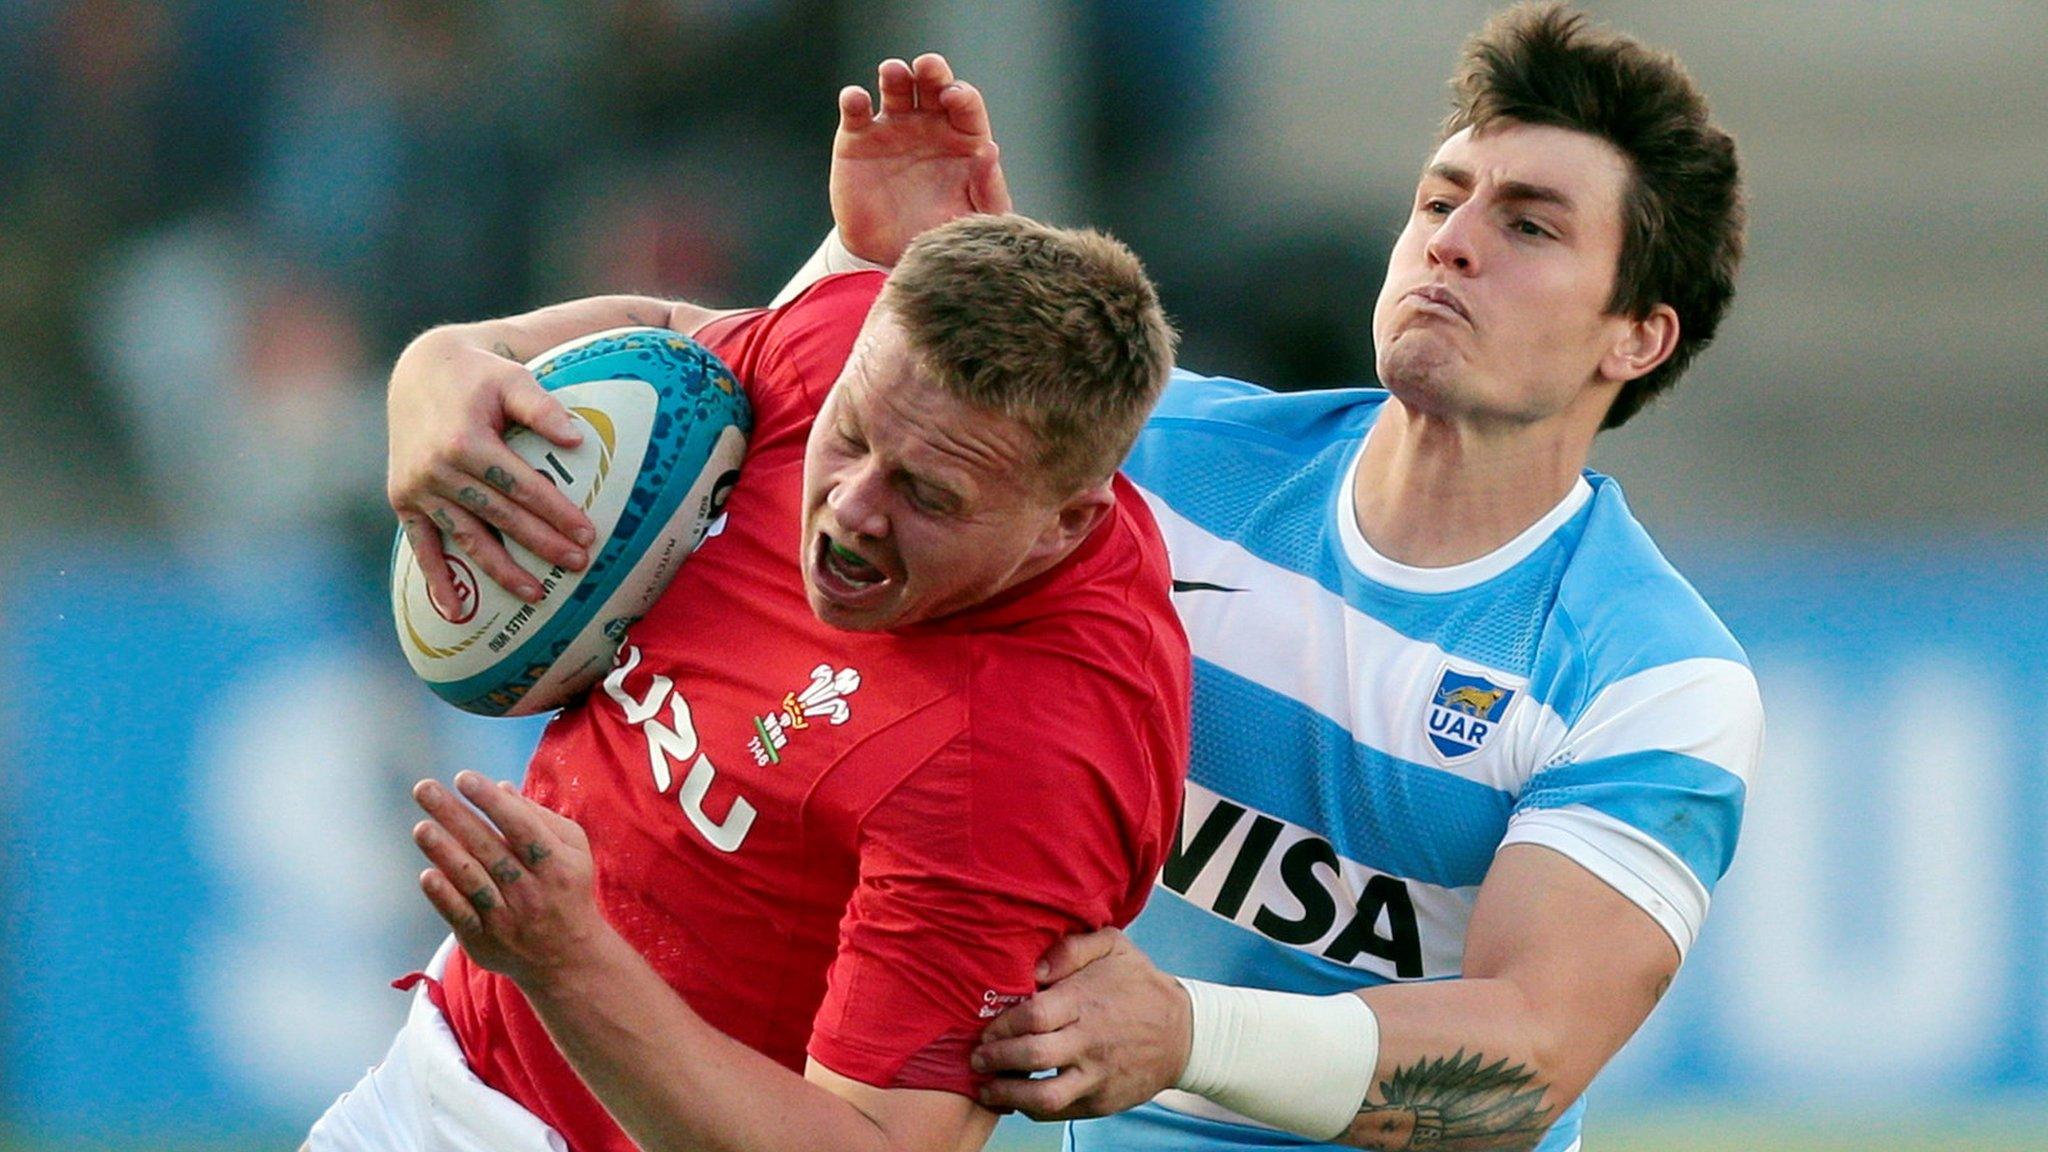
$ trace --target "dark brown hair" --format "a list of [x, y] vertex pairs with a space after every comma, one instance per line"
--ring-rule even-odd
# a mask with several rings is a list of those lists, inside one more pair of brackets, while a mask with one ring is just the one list
[[1641, 319], [1660, 303], [1671, 305], [1679, 319], [1679, 338], [1671, 357], [1650, 372], [1624, 385], [1606, 416], [1602, 428], [1618, 427], [1671, 385], [1712, 338], [1734, 295], [1734, 278], [1743, 250], [1746, 215], [1733, 137], [1711, 122], [1706, 101], [1678, 59], [1619, 34], [1590, 27], [1583, 15], [1557, 4], [1520, 4], [1498, 14], [1468, 43], [1453, 82], [1454, 109], [1444, 124], [1444, 138], [1470, 126], [1476, 133], [1499, 121], [1566, 128], [1606, 140], [1627, 159], [1631, 179], [1623, 200], [1623, 238], [1609, 312]]
[[955, 396], [1018, 421], [1034, 433], [1046, 481], [1063, 498], [1105, 480], [1117, 469], [1159, 396], [1171, 366], [1175, 339], [1153, 286], [1135, 255], [1124, 244], [1098, 232], [1057, 228], [1017, 216], [961, 217], [916, 238], [894, 269], [877, 304], [900, 323], [922, 367]]

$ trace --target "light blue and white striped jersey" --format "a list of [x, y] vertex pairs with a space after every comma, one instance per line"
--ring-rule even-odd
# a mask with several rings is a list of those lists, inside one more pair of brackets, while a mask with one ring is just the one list
[[[1178, 605], [1195, 652], [1193, 755], [1181, 834], [1132, 936], [1167, 972], [1214, 981], [1322, 994], [1383, 983], [1457, 977], [1473, 900], [1496, 852], [1505, 843], [1539, 843], [1578, 861], [1651, 915], [1685, 953], [1735, 849], [1746, 785], [1761, 746], [1762, 706], [1744, 653], [1700, 598], [1658, 552], [1609, 478], [1588, 472], [1558, 507], [1494, 554], [1447, 569], [1413, 569], [1376, 554], [1358, 530], [1349, 494], [1361, 447], [1387, 396], [1376, 389], [1277, 395], [1249, 384], [1177, 373], [1124, 469], [1150, 501], [1169, 546]], [[1072, 1126], [1068, 1145], [1081, 1151], [1295, 1147], [1306, 1141], [1246, 1122], [1199, 1098], [1173, 1091], [1131, 1113]], [[1542, 1152], [1561, 1152], [1577, 1144], [1581, 1104], [1554, 1124]]]

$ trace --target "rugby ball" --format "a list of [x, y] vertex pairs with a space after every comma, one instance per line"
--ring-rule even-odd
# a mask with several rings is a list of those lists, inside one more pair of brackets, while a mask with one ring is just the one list
[[737, 479], [752, 419], [743, 390], [723, 363], [692, 338], [660, 328], [627, 328], [598, 333], [550, 350], [527, 364], [535, 377], [561, 401], [584, 435], [578, 448], [564, 450], [531, 430], [517, 427], [505, 439], [511, 449], [585, 511], [597, 531], [589, 566], [580, 573], [546, 563], [508, 537], [504, 545], [517, 563], [540, 578], [544, 597], [530, 605], [497, 585], [452, 546], [447, 550], [461, 597], [460, 611], [446, 617], [433, 605], [412, 549], [401, 530], [393, 549], [390, 593], [399, 642], [413, 670], [441, 698], [466, 711], [497, 717], [551, 711], [575, 700], [609, 671], [626, 630], [647, 611], [718, 516]]

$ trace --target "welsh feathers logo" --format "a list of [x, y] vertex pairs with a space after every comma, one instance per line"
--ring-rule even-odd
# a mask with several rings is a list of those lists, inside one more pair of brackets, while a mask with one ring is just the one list
[[1462, 674], [1445, 666], [1432, 692], [1427, 717], [1428, 738], [1439, 754], [1447, 761], [1464, 758], [1480, 751], [1494, 733], [1516, 694], [1514, 689], [1495, 683], [1481, 676]]
[[792, 733], [806, 729], [815, 721], [822, 720], [836, 726], [845, 723], [850, 718], [850, 706], [844, 698], [856, 692], [862, 682], [859, 673], [851, 667], [835, 671], [829, 664], [821, 663], [812, 670], [810, 685], [801, 691], [786, 694], [781, 709], [755, 718], [756, 736], [749, 741], [749, 749], [758, 764], [778, 763]]

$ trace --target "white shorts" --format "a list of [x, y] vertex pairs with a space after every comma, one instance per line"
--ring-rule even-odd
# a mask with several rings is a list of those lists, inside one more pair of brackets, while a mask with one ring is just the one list
[[[446, 1018], [428, 997], [425, 982], [415, 988], [408, 1016], [383, 1061], [333, 1104], [313, 1126], [305, 1145], [306, 1152], [567, 1152], [567, 1143], [557, 1132], [512, 1099], [486, 1085], [468, 1067]], [[438, 980], [454, 944], [452, 937], [442, 945], [425, 971]]]

